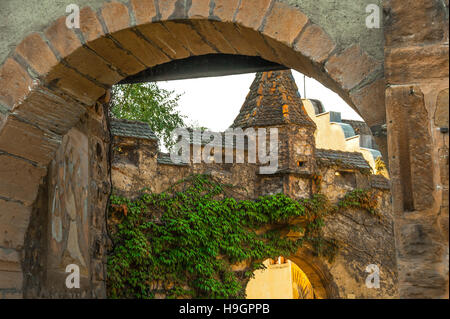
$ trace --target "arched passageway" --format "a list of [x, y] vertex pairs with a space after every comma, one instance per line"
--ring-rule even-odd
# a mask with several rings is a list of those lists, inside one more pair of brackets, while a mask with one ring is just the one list
[[[17, 45], [0, 67], [0, 186], [0, 209], [1, 213], [0, 238], [3, 247], [0, 251], [1, 268], [0, 277], [5, 293], [22, 294], [21, 254], [33, 204], [48, 166], [65, 135], [79, 120], [82, 115], [103, 96], [109, 87], [127, 77], [153, 66], [192, 56], [220, 53], [260, 57], [296, 70], [316, 79], [337, 93], [360, 113], [368, 124], [374, 128], [386, 123], [384, 102], [385, 86], [382, 58], [376, 58], [359, 45], [358, 39], [344, 43], [337, 41], [314, 19], [294, 5], [272, 0], [201, 0], [189, 2], [174, 0], [167, 1], [133, 0], [122, 2], [100, 2], [98, 12], [89, 7], [82, 8], [80, 16], [80, 29], [67, 29], [65, 15], [45, 27], [41, 32], [31, 32]], [[376, 143], [386, 152], [386, 137], [382, 135]], [[404, 165], [402, 172], [395, 172], [395, 176], [409, 176]], [[389, 97], [396, 96], [392, 90]]]

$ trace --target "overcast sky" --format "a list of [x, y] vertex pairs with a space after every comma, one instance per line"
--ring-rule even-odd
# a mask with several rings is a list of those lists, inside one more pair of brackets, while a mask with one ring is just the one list
[[[166, 89], [173, 90], [180, 94], [184, 93], [181, 98], [179, 103], [180, 111], [189, 118], [189, 122], [193, 122], [203, 127], [206, 127], [214, 131], [224, 131], [231, 125], [238, 113], [249, 91], [250, 86], [254, 79], [255, 74], [245, 74], [239, 75], [220, 77], [161, 82], [158, 82], [159, 86]], [[356, 112], [336, 94], [318, 82], [311, 78], [306, 78], [306, 97], [309, 98], [321, 100], [326, 110], [341, 112], [343, 119], [351, 119], [362, 120]], [[303, 75], [293, 70], [294, 77], [302, 97], [305, 97], [303, 90]]]

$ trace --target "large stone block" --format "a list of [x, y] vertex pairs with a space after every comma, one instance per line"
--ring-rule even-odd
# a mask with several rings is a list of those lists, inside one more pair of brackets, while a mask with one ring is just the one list
[[148, 25], [139, 26], [137, 29], [148, 39], [158, 47], [166, 54], [173, 59], [181, 59], [189, 57], [190, 54], [186, 48], [174, 36], [162, 23], [153, 23]]
[[28, 93], [32, 84], [32, 80], [25, 69], [17, 62], [14, 59], [10, 58], [5, 61], [5, 62], [0, 69], [0, 103], [9, 108], [11, 108], [21, 100], [23, 100]]
[[[42, 178], [46, 173], [46, 169], [38, 167], [24, 160], [0, 153], [0, 197], [21, 201], [30, 206], [34, 201], [36, 197], [38, 188]], [[7, 210], [3, 207], [2, 213]], [[2, 206], [6, 208], [11, 206]]]
[[227, 54], [236, 54], [236, 50], [232, 47], [224, 37], [222, 33], [218, 31], [210, 21], [200, 20], [192, 22], [194, 29], [198, 31], [204, 39], [217, 49], [219, 52]]
[[66, 24], [66, 17], [64, 16], [54, 22], [51, 26], [46, 29], [44, 33], [47, 39], [51, 42], [52, 46], [56, 49], [62, 58], [66, 58], [67, 57], [82, 45], [79, 39], [73, 29], [69, 29]]
[[255, 49], [255, 47], [248, 42], [243, 36], [237, 26], [231, 23], [226, 23], [214, 22], [215, 27], [225, 38], [236, 51], [239, 54], [243, 55], [254, 56], [258, 55], [258, 53]]
[[299, 39], [295, 42], [294, 47], [296, 50], [312, 60], [317, 63], [321, 63], [325, 61], [330, 55], [336, 46], [333, 40], [325, 32], [321, 27], [315, 24], [309, 24], [301, 34]]
[[81, 75], [72, 69], [67, 67], [60, 63], [54, 68], [51, 71], [45, 79], [46, 84], [51, 88], [55, 87], [60, 89], [70, 96], [87, 105], [93, 105], [101, 96], [105, 94], [105, 89], [99, 86], [85, 77]]
[[263, 30], [266, 35], [278, 40], [290, 46], [294, 41], [303, 29], [308, 21], [308, 17], [299, 10], [294, 9], [288, 5], [280, 2], [276, 2], [268, 16]]
[[210, 0], [195, 0], [197, 1], [193, 1], [188, 13], [189, 18], [194, 19], [198, 19], [207, 18], [209, 17], [210, 5]]
[[0, 130], [0, 152], [3, 151], [32, 161], [44, 165], [48, 164], [52, 158], [55, 151], [59, 146], [61, 141], [61, 136], [52, 132], [44, 130], [20, 120], [11, 114], [6, 120]]
[[350, 96], [356, 107], [366, 123], [371, 127], [377, 125], [381, 125], [386, 123], [385, 91], [386, 88], [385, 79], [381, 78], [363, 87], [356, 91], [350, 93]]
[[63, 97], [48, 89], [46, 87], [40, 86], [31, 92], [25, 101], [13, 110], [14, 114], [20, 118], [36, 125], [41, 128], [62, 136], [79, 121], [80, 117], [86, 112], [86, 108], [81, 103], [66, 96]]
[[16, 49], [16, 52], [23, 57], [32, 68], [41, 75], [47, 74], [53, 66], [55, 66], [58, 62], [56, 57], [47, 44], [38, 33], [32, 33], [19, 44]]
[[179, 22], [169, 22], [164, 23], [164, 25], [176, 38], [186, 48], [195, 55], [204, 55], [213, 53], [217, 53], [214, 49], [207, 44], [190, 25], [185, 23]]
[[384, 25], [385, 31], [386, 46], [391, 47], [414, 45], [437, 42], [444, 40], [446, 26], [445, 11], [448, 10], [448, 1], [446, 10], [444, 1], [426, 0], [403, 1], [393, 0], [385, 1], [385, 8], [388, 13], [386, 16], [387, 18]]
[[215, 0], [215, 5], [214, 10], [213, 12], [214, 16], [218, 17], [221, 21], [226, 22], [232, 21], [235, 13], [238, 8], [238, 7], [240, 0]]
[[434, 116], [434, 121], [436, 126], [439, 127], [449, 127], [449, 90], [448, 88], [446, 89], [441, 91], [438, 95], [436, 103], [436, 110]]
[[448, 78], [449, 74], [449, 50], [448, 45], [429, 45], [427, 46], [420, 46], [401, 48], [395, 48], [391, 49], [386, 52], [385, 67], [385, 71], [387, 82], [390, 84], [399, 84], [412, 83], [434, 78], [437, 79], [444, 78]]
[[0, 250], [0, 262], [19, 263], [20, 261], [18, 253], [12, 249], [14, 249], [20, 249], [23, 245], [26, 231], [28, 226], [31, 213], [31, 208], [15, 202], [0, 200], [0, 247], [7, 247], [11, 249], [6, 249]]
[[102, 57], [114, 67], [118, 69], [122, 75], [132, 75], [137, 73], [145, 69], [145, 65], [140, 62], [128, 52], [121, 47], [113, 40], [107, 37], [101, 37], [96, 40], [89, 43], [88, 46], [93, 50], [100, 56]]
[[[21, 260], [21, 255], [18, 250], [11, 248], [0, 248], [0, 271], [21, 271], [21, 266], [20, 264]], [[2, 232], [0, 229], [0, 237], [2, 237]], [[0, 243], [2, 243], [3, 244], [1, 239], [0, 238]], [[2, 217], [0, 214], [0, 219], [2, 219]], [[0, 228], [2, 227], [1, 225]]]
[[22, 288], [23, 279], [23, 275], [21, 271], [0, 271], [0, 294], [2, 289], [15, 290], [21, 290]]
[[123, 77], [120, 75], [100, 57], [90, 50], [84, 47], [80, 47], [71, 54], [66, 60], [68, 64], [79, 72], [100, 83], [104, 86], [113, 85], [120, 81]]
[[331, 56], [325, 64], [325, 68], [329, 75], [346, 90], [350, 90], [360, 83], [380, 66], [380, 62], [367, 55], [358, 45], [354, 45], [341, 53]]
[[238, 23], [255, 30], [258, 30], [262, 24], [265, 16], [270, 7], [272, 0], [242, 0], [238, 9], [237, 16], [236, 14], [235, 21]]
[[92, 41], [104, 35], [104, 32], [101, 24], [95, 12], [89, 7], [85, 7], [80, 10], [80, 29], [86, 42]]
[[137, 25], [138, 25], [151, 22], [152, 20], [156, 15], [156, 9], [154, 0], [131, 0], [131, 7], [133, 10]]
[[113, 34], [113, 38], [117, 40], [120, 44], [122, 46], [130, 52], [136, 57], [144, 64], [149, 67], [165, 63], [170, 61], [170, 58], [166, 55], [157, 47], [152, 45], [152, 44], [141, 37], [140, 38], [137, 34], [130, 30], [123, 30]]
[[101, 11], [101, 14], [108, 30], [111, 33], [130, 27], [130, 18], [129, 13], [127, 8], [124, 4], [117, 2], [109, 2], [105, 3]]
[[425, 210], [432, 208], [434, 199], [433, 195], [434, 185], [432, 170], [434, 165], [432, 158], [432, 143], [428, 117], [428, 113], [425, 107], [425, 98], [419, 86], [397, 86], [387, 88], [386, 101], [390, 163], [390, 170], [392, 178], [395, 211], [400, 214], [404, 211]]

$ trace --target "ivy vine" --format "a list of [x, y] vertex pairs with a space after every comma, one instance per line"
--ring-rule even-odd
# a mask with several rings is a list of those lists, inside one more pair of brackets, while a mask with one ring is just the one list
[[[256, 270], [264, 267], [262, 263], [265, 259], [291, 255], [304, 245], [309, 245], [317, 255], [327, 257], [331, 262], [337, 251], [336, 241], [324, 239], [321, 234], [325, 216], [340, 209], [352, 207], [368, 209], [372, 212], [373, 202], [365, 201], [364, 191], [348, 194], [341, 203], [332, 206], [324, 195], [317, 194], [308, 199], [294, 200], [283, 194], [261, 197], [256, 200], [237, 200], [230, 195], [234, 186], [221, 184], [208, 175], [194, 175], [179, 182], [164, 193], [152, 194], [145, 192], [135, 200], [113, 195], [110, 208], [111, 232], [113, 244], [108, 256], [108, 293], [110, 298], [244, 298], [246, 284]], [[244, 270], [234, 271], [233, 265], [244, 264]], [[288, 232], [301, 235], [295, 236], [286, 236]], [[362, 197], [363, 203], [358, 202]]]

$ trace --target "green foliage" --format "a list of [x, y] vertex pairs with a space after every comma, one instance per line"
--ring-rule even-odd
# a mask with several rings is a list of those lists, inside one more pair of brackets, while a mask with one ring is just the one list
[[[228, 196], [232, 186], [222, 184], [205, 175], [194, 175], [180, 182], [166, 192], [159, 194], [145, 193], [135, 200], [113, 196], [109, 219], [116, 219], [111, 235], [114, 245], [108, 258], [108, 293], [111, 298], [154, 298], [157, 292], [169, 298], [185, 297], [196, 298], [241, 298], [245, 296], [245, 286], [255, 270], [263, 268], [262, 262], [266, 259], [293, 255], [304, 243], [315, 249], [317, 254], [329, 257], [331, 261], [337, 250], [336, 242], [322, 239], [321, 234], [325, 215], [339, 208], [331, 206], [324, 195], [315, 195], [310, 199], [294, 200], [282, 194], [261, 197], [256, 200], [236, 200]], [[244, 263], [248, 266], [242, 271], [232, 271], [232, 265]], [[298, 232], [301, 236], [291, 237], [285, 236], [290, 231]]]
[[174, 143], [171, 139], [171, 132], [178, 127], [186, 127], [185, 118], [177, 109], [180, 96], [171, 91], [159, 88], [156, 83], [140, 83], [138, 84], [129, 84], [113, 86], [112, 91], [111, 108], [110, 110], [112, 117], [123, 119], [143, 121], [148, 123], [159, 139], [163, 141], [166, 146], [169, 147]]
[[344, 197], [338, 204], [338, 209], [350, 209], [348, 208], [362, 209], [367, 211], [371, 214], [381, 218], [381, 216], [377, 210], [378, 202], [378, 196], [376, 192], [359, 189], [348, 192]]

